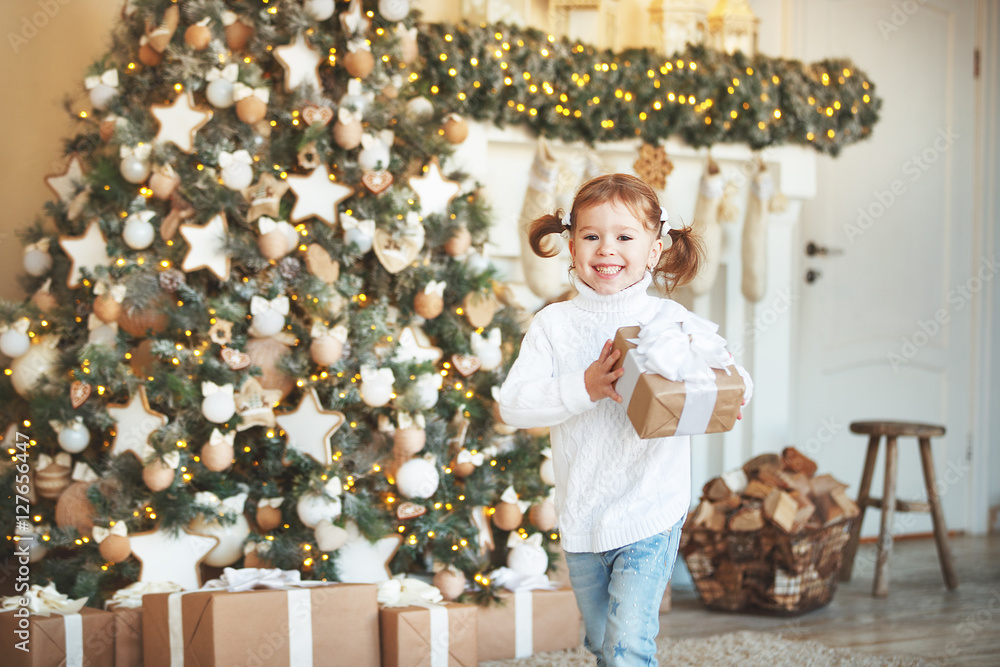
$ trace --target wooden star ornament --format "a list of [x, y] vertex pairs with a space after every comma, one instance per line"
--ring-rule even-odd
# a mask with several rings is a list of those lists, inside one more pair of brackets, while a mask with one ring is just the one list
[[323, 164], [305, 176], [290, 175], [287, 180], [289, 186], [296, 196], [296, 201], [290, 216], [290, 222], [299, 222], [314, 216], [331, 226], [336, 225], [338, 221], [338, 205], [353, 194], [353, 188], [334, 182], [327, 165]]
[[285, 69], [284, 84], [285, 92], [292, 92], [304, 84], [312, 86], [316, 91], [320, 91], [322, 87], [319, 77], [319, 67], [323, 59], [321, 53], [311, 45], [300, 32], [291, 43], [273, 49], [274, 57]]
[[278, 390], [270, 390], [264, 389], [255, 377], [250, 377], [235, 397], [235, 402], [238, 414], [242, 417], [242, 422], [237, 426], [236, 431], [243, 431], [256, 426], [276, 427], [276, 417], [273, 410], [282, 398], [282, 392]]
[[80, 189], [85, 183], [85, 174], [81, 160], [77, 154], [72, 154], [63, 173], [50, 175], [45, 177], [46, 184], [59, 198], [62, 203], [69, 203], [74, 199]]
[[193, 590], [201, 587], [199, 565], [211, 550], [215, 548], [219, 541], [217, 537], [192, 533], [182, 529], [174, 534], [164, 530], [158, 529], [150, 532], [131, 534], [129, 540], [132, 552], [140, 562], [139, 582], [171, 582], [179, 585], [186, 590]]
[[169, 105], [151, 105], [151, 112], [160, 125], [159, 130], [155, 138], [156, 143], [173, 143], [182, 151], [186, 153], [193, 152], [194, 137], [197, 131], [211, 120], [213, 114], [211, 110], [198, 109], [194, 105], [192, 95], [188, 92], [183, 92]]
[[392, 576], [388, 566], [403, 538], [398, 535], [391, 535], [372, 542], [360, 532], [358, 526], [352, 521], [348, 521], [345, 526], [349, 540], [337, 550], [337, 570], [340, 581], [344, 583], [378, 583], [389, 580]]
[[246, 218], [248, 222], [252, 223], [262, 216], [278, 219], [279, 215], [280, 201], [289, 188], [289, 184], [284, 180], [280, 179], [269, 173], [263, 173], [256, 183], [243, 190], [244, 196], [250, 205]]
[[131, 395], [127, 404], [109, 404], [107, 408], [109, 415], [116, 421], [115, 436], [111, 451], [113, 457], [130, 451], [141, 461], [149, 444], [149, 439], [152, 433], [167, 424], [168, 418], [150, 407], [144, 385], [140, 386], [137, 392]]
[[410, 187], [417, 193], [422, 211], [424, 215], [435, 213], [443, 215], [447, 213], [448, 206], [451, 201], [458, 193], [461, 185], [456, 181], [443, 178], [438, 159], [435, 156], [425, 168], [425, 176], [412, 176], [409, 180]]
[[203, 225], [191, 225], [185, 224], [180, 226], [180, 233], [189, 246], [181, 267], [186, 272], [193, 272], [202, 269], [209, 269], [221, 282], [229, 279], [231, 267], [231, 258], [226, 247], [226, 241], [228, 233], [228, 225], [224, 212], [219, 212]]
[[107, 242], [97, 220], [95, 219], [90, 221], [83, 235], [76, 237], [59, 237], [59, 243], [63, 250], [70, 259], [72, 266], [67, 278], [67, 287], [72, 288], [77, 287], [83, 279], [82, 270], [86, 269], [92, 277], [95, 267], [102, 266], [108, 266], [113, 262], [107, 253]]
[[287, 448], [311, 457], [322, 465], [328, 465], [332, 459], [331, 440], [332, 434], [345, 422], [345, 416], [342, 412], [324, 409], [315, 388], [308, 388], [295, 411], [280, 414], [276, 418], [277, 424], [285, 431]]

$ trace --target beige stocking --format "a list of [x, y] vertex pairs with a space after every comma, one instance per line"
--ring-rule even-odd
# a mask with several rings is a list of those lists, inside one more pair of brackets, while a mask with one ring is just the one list
[[708, 292], [714, 284], [719, 267], [722, 241], [722, 228], [718, 218], [720, 203], [726, 186], [717, 164], [709, 158], [699, 186], [699, 194], [696, 203], [692, 227], [703, 243], [705, 254], [698, 274], [690, 284], [691, 292], [696, 296], [700, 296]]

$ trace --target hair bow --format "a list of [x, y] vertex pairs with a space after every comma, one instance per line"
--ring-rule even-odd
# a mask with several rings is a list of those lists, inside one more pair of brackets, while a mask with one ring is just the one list
[[251, 313], [256, 316], [269, 310], [275, 311], [282, 315], [287, 316], [289, 312], [289, 300], [287, 295], [278, 296], [271, 300], [256, 295], [251, 298]]
[[0, 324], [0, 333], [6, 333], [9, 329], [26, 335], [30, 325], [30, 318], [23, 317], [8, 324]]
[[571, 228], [572, 224], [572, 209], [567, 209], [564, 213], [561, 219], [561, 223], [563, 227]]
[[114, 88], [119, 87], [119, 78], [117, 69], [109, 69], [98, 75], [93, 75], [85, 77], [85, 88], [89, 90], [101, 84]]
[[443, 297], [444, 291], [447, 285], [446, 281], [432, 281], [428, 282], [423, 291], [425, 293], [429, 295], [433, 295], [435, 294]]
[[120, 158], [134, 157], [142, 161], [145, 161], [149, 159], [152, 149], [152, 144], [148, 143], [141, 143], [134, 146], [121, 145], [119, 149], [119, 154]]
[[360, 374], [362, 378], [362, 382], [369, 382], [378, 384], [385, 383], [392, 384], [395, 378], [391, 368], [379, 368], [363, 365], [360, 368]]
[[217, 385], [210, 381], [203, 381], [201, 386], [203, 397], [207, 397], [219, 393], [232, 397], [234, 389], [232, 382], [224, 385]]
[[331, 337], [342, 343], [346, 343], [348, 336], [348, 330], [346, 326], [342, 325], [336, 325], [332, 327], [328, 327], [323, 321], [317, 320], [312, 324], [310, 331], [310, 337], [315, 339], [327, 336]]
[[72, 480], [90, 483], [98, 481], [99, 477], [91, 467], [86, 463], [82, 461], [79, 461], [75, 463], [71, 477]]
[[471, 463], [475, 466], [478, 467], [482, 465], [484, 461], [484, 454], [481, 452], [472, 452], [463, 448], [457, 453], [456, 460], [457, 464], [467, 463]]
[[340, 123], [345, 125], [355, 123], [355, 122], [360, 123], [363, 118], [363, 114], [359, 111], [353, 110], [345, 106], [341, 106], [338, 110], [338, 120]]
[[280, 508], [284, 501], [284, 497], [274, 497], [272, 498], [263, 498], [259, 499], [257, 505], [258, 509], [266, 508], [270, 507], [275, 509]]
[[[213, 428], [209, 440], [206, 444], [206, 446], [218, 446], [223, 445], [232, 446], [234, 443], [236, 431], [230, 431], [223, 435], [217, 428]], [[232, 385], [227, 385], [231, 388]]]
[[53, 465], [59, 465], [69, 469], [72, 464], [72, 456], [67, 452], [60, 452], [54, 457], [44, 454], [40, 454], [37, 459], [36, 470], [41, 471]]
[[206, 71], [205, 80], [209, 82], [219, 80], [228, 81], [232, 83], [236, 83], [238, 78], [239, 70], [237, 63], [230, 63], [221, 68], [214, 67]]
[[374, 236], [376, 225], [374, 220], [369, 219], [363, 220], [359, 220], [352, 216], [347, 214], [340, 214], [339, 218], [343, 229], [345, 232], [350, 229], [356, 229], [360, 232], [370, 237]]
[[397, 424], [399, 430], [414, 428], [422, 429], [426, 428], [426, 422], [423, 414], [418, 412], [412, 413], [400, 412], [397, 416]]
[[124, 521], [116, 521], [108, 528], [100, 526], [94, 526], [92, 530], [92, 536], [95, 543], [99, 544], [112, 535], [116, 535], [124, 537], [128, 535], [127, 527]]
[[253, 164], [253, 160], [247, 150], [240, 149], [232, 153], [221, 151], [218, 156], [218, 165], [222, 168], [226, 168], [232, 165], [244, 164], [248, 166]]
[[270, 89], [266, 87], [260, 87], [254, 88], [239, 82], [235, 82], [233, 90], [233, 97], [236, 102], [249, 97], [255, 97], [266, 105], [269, 101]]

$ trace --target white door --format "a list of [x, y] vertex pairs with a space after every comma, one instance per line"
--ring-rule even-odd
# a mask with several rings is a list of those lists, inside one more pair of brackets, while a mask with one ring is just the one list
[[[847, 54], [871, 79], [884, 102], [880, 120], [869, 140], [846, 148], [838, 159], [821, 158], [818, 168], [818, 195], [803, 208], [799, 249], [797, 372], [791, 431], [795, 443], [819, 461], [820, 468], [851, 484], [850, 494], [857, 494], [868, 439], [850, 432], [850, 421], [884, 419], [928, 422], [947, 426], [947, 436], [931, 441], [948, 530], [970, 528], [972, 394], [973, 298], [997, 268], [978, 264], [973, 245], [973, 162], [974, 130], [973, 63], [975, 3], [964, 0], [811, 0], [797, 4], [799, 16], [795, 53], [808, 62]], [[926, 498], [915, 438], [900, 438], [897, 498], [918, 501]], [[896, 514], [895, 534], [927, 533], [932, 529], [928, 514]], [[885, 446], [881, 447], [871, 494], [881, 496]], [[878, 534], [878, 511], [870, 511], [862, 535]], [[843, 253], [805, 256], [807, 242]], [[812, 283], [804, 279], [809, 269], [819, 273]]]

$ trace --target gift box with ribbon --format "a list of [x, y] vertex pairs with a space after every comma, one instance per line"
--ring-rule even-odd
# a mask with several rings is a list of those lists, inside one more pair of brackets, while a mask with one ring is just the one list
[[0, 663], [6, 667], [46, 667], [50, 665], [63, 665], [67, 667], [115, 667], [113, 614], [105, 611], [84, 607], [86, 599], [72, 600], [57, 591], [52, 583], [44, 587], [33, 584], [26, 593], [5, 598], [0, 613], [0, 633], [6, 638], [0, 646]]
[[368, 584], [334, 584], [300, 581], [297, 571], [226, 568], [224, 577], [207, 583], [197, 591], [144, 595], [143, 600], [143, 653], [146, 667], [212, 667], [235, 664], [263, 667], [306, 667], [310, 665], [343, 665], [379, 667], [380, 661], [378, 611], [375, 586]]
[[478, 606], [445, 601], [437, 588], [412, 577], [398, 577], [380, 585], [378, 598], [381, 607], [379, 616], [383, 667], [475, 667], [478, 663]]
[[731, 430], [735, 424], [748, 387], [725, 347], [725, 340], [716, 333], [717, 325], [686, 311], [680, 314], [665, 308], [640, 327], [624, 327], [618, 330], [613, 345], [622, 353], [614, 368], [624, 368], [624, 374], [617, 380], [616, 390], [622, 397], [629, 419], [642, 439], [723, 432]]
[[143, 645], [142, 620], [143, 616], [142, 597], [149, 594], [175, 592], [182, 590], [180, 585], [167, 582], [135, 582], [130, 585], [117, 591], [105, 604], [105, 608], [113, 614], [115, 664], [119, 666], [124, 665], [141, 665], [143, 661]]

